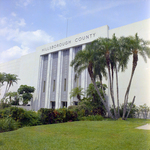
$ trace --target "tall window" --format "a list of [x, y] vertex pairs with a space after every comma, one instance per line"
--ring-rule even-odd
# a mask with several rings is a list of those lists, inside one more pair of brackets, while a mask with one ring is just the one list
[[45, 92], [45, 88], [46, 82], [44, 80], [43, 88], [43, 92]]
[[53, 80], [53, 91], [55, 91], [55, 80]]
[[54, 109], [55, 109], [55, 102], [51, 102], [51, 108]]
[[64, 79], [64, 91], [66, 91], [66, 79]]
[[78, 76], [76, 80], [77, 84], [77, 87], [79, 87], [79, 80]]
[[67, 102], [62, 102], [62, 107], [66, 107], [67, 109]]

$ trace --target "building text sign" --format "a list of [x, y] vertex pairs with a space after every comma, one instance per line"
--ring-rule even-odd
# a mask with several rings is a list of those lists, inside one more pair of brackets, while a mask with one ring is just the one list
[[96, 33], [93, 33], [89, 34], [81, 36], [74, 38], [74, 40], [65, 40], [67, 41], [57, 43], [42, 49], [42, 51], [47, 51], [52, 50], [58, 48], [62, 48], [67, 45], [71, 45], [72, 42], [76, 43], [85, 41], [91, 39], [93, 39], [94, 40], [96, 36]]

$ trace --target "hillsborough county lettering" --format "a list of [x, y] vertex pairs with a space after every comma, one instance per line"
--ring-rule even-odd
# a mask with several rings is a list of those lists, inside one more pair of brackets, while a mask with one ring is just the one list
[[[48, 51], [59, 47], [63, 47], [63, 46], [71, 44], [71, 40], [70, 40], [56, 44], [53, 45], [46, 48], [43, 48], [42, 51]], [[90, 34], [83, 36], [78, 37], [74, 39], [75, 43], [89, 39], [94, 38], [96, 33], [91, 33], [93, 34]]]

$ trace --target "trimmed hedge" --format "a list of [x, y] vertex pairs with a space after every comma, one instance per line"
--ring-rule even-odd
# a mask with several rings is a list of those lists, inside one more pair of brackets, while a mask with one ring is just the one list
[[61, 108], [56, 110], [52, 109], [42, 108], [37, 112], [40, 114], [40, 119], [43, 125], [44, 124], [49, 124], [58, 123], [70, 121], [74, 121], [78, 120], [77, 117], [77, 113], [76, 113], [73, 111], [68, 110], [65, 108]]

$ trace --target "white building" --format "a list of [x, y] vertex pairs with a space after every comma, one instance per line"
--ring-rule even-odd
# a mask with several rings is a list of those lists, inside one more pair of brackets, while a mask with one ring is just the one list
[[[69, 91], [76, 86], [79, 85], [85, 89], [91, 81], [86, 69], [81, 75], [81, 76], [77, 82], [74, 81], [74, 72], [73, 68], [69, 65], [75, 56], [78, 51], [84, 49], [85, 45], [100, 37], [112, 37], [114, 32], [117, 37], [124, 36], [134, 35], [138, 32], [138, 36], [146, 40], [150, 40], [150, 19], [149, 19], [131, 24], [117, 28], [109, 30], [109, 27], [107, 25], [85, 32], [69, 37], [62, 39], [58, 41], [41, 46], [37, 48], [35, 52], [21, 57], [21, 58], [8, 62], [0, 64], [0, 72], [10, 73], [17, 74], [20, 79], [17, 84], [15, 84], [11, 87], [10, 91], [17, 91], [20, 85], [25, 84], [31, 86], [35, 86], [36, 90], [34, 94], [32, 105], [32, 109], [37, 110], [42, 107], [49, 108], [56, 107], [54, 108], [59, 108], [65, 105], [71, 105], [78, 100], [75, 98], [70, 99]], [[136, 98], [135, 104], [140, 105], [145, 103], [150, 106], [150, 59], [146, 64], [143, 59], [144, 58], [139, 57], [138, 65], [136, 69], [131, 88], [129, 99], [130, 102], [135, 94]], [[128, 65], [128, 69], [123, 73], [119, 73], [119, 78], [120, 98], [122, 104], [124, 96], [129, 80], [131, 72], [132, 62], [132, 58]], [[1, 99], [4, 92], [5, 87], [3, 86], [1, 89]], [[107, 92], [108, 98], [110, 98], [109, 91], [108, 89]], [[108, 81], [104, 81], [107, 85]], [[110, 106], [111, 104], [110, 100], [109, 102]]]

